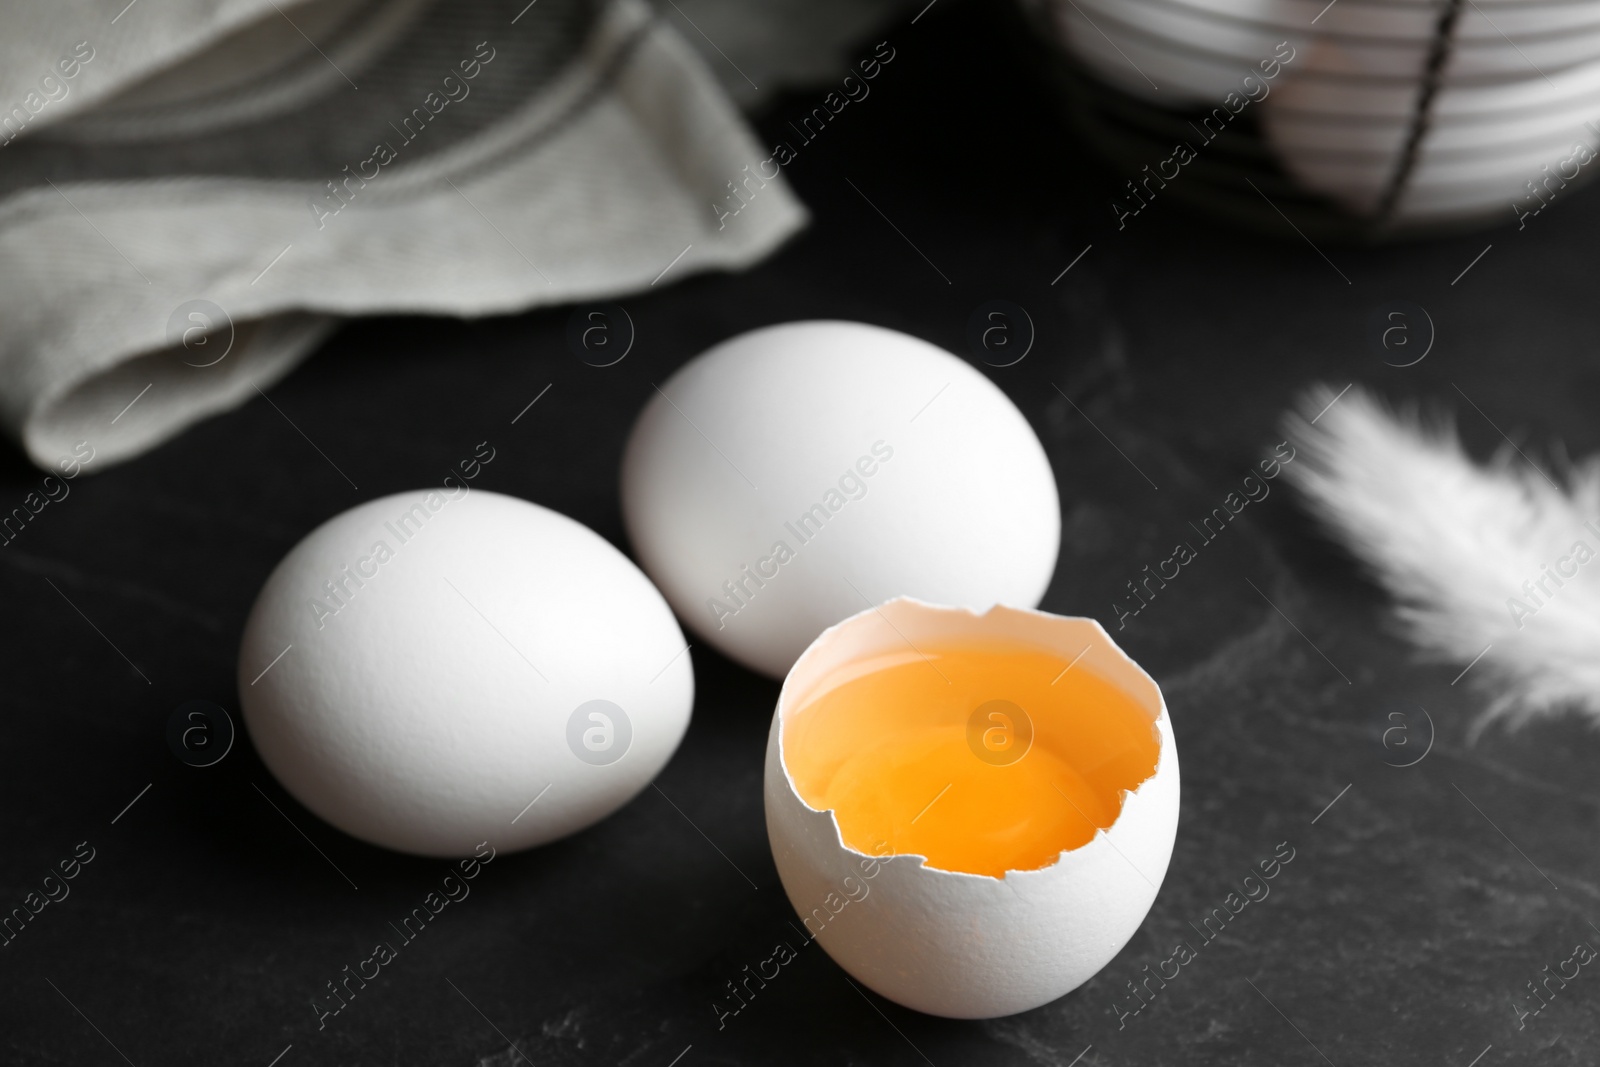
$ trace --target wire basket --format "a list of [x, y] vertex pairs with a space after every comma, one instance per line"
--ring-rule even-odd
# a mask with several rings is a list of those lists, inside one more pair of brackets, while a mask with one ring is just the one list
[[1123, 221], [1158, 196], [1186, 200], [1248, 224], [1282, 228], [1286, 218], [1307, 233], [1354, 240], [1381, 240], [1518, 221], [1521, 227], [1600, 169], [1600, 0], [1055, 0], [1021, 0], [1029, 22], [1050, 47], [1049, 68], [1083, 131], [1131, 177], [1112, 211]]

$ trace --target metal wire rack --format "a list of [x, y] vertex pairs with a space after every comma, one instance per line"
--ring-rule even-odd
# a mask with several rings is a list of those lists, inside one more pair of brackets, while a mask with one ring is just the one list
[[1116, 0], [1021, 0], [1026, 21], [1074, 121], [1129, 180], [1113, 212], [1136, 212], [1152, 195], [1182, 200], [1249, 226], [1282, 230], [1286, 219], [1309, 234], [1354, 241], [1380, 241], [1517, 221], [1522, 225], [1600, 171], [1600, 0]]

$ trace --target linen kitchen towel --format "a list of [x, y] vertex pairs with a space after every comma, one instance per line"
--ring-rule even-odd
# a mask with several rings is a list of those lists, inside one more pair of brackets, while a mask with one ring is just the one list
[[[200, 419], [250, 399], [288, 372], [344, 316], [396, 312], [475, 316], [640, 290], [699, 270], [748, 266], [804, 225], [805, 212], [780, 178], [751, 177], [764, 152], [706, 65], [665, 16], [637, 0], [478, 0], [277, 0], [12, 0], [0, 9], [0, 425], [47, 469], [87, 441], [98, 469], [139, 454]], [[762, 189], [735, 218], [720, 218], [712, 206], [753, 181]]]

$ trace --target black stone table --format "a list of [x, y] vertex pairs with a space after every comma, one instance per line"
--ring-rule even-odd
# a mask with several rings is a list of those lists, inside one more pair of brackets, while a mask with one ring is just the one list
[[[1570, 718], [1468, 738], [1484, 700], [1456, 665], [1423, 665], [1387, 627], [1384, 597], [1310, 523], [1280, 479], [1118, 630], [1118, 599], [1277, 444], [1279, 414], [1308, 383], [1351, 384], [1453, 408], [1473, 450], [1561, 441], [1576, 456], [1599, 450], [1593, 262], [1600, 195], [1576, 192], [1525, 227], [1376, 250], [1238, 233], [1159, 201], [1119, 232], [1108, 205], [1121, 180], [1082, 150], [988, 4], [947, 2], [888, 32], [897, 60], [785, 170], [817, 217], [810, 231], [748, 274], [689, 278], [623, 301], [638, 330], [633, 352], [611, 368], [586, 366], [566, 347], [567, 308], [474, 323], [392, 318], [351, 324], [271, 395], [199, 428], [134, 463], [77, 481], [0, 552], [5, 702], [0, 722], [0, 906], [17, 907], [64, 860], [78, 874], [0, 954], [0, 1061], [8, 1064], [551, 1065], [862, 1064], [1011, 1065], [1590, 1065], [1600, 1061], [1600, 968], [1528, 991], [1585, 943], [1600, 947], [1600, 737]], [[658, 784], [597, 827], [551, 847], [502, 857], [321, 1030], [310, 1001], [441, 880], [445, 864], [403, 857], [347, 839], [292, 802], [241, 738], [215, 767], [180, 764], [164, 739], [169, 715], [191, 698], [237, 708], [233, 664], [244, 614], [271, 566], [311, 527], [357, 502], [429, 482], [483, 439], [499, 450], [481, 484], [562, 510], [622, 545], [615, 475], [625, 432], [656, 382], [710, 343], [755, 325], [814, 316], [867, 320], [914, 333], [968, 357], [968, 319], [992, 298], [1025, 307], [1038, 336], [1020, 364], [985, 369], [1037, 428], [1058, 475], [1066, 537], [1045, 609], [1098, 616], [1164, 685], [1181, 752], [1184, 808], [1172, 867], [1152, 912], [1120, 957], [1078, 991], [1026, 1015], [979, 1023], [925, 1017], [860, 991], [813, 945], [720, 1029], [713, 1005], [727, 982], [789, 935], [792, 915], [769, 857], [762, 812], [761, 757], [777, 687], [696, 646], [697, 703], [688, 738]], [[1369, 313], [1393, 299], [1425, 307], [1438, 333], [1426, 360], [1396, 369], [1368, 342]], [[0, 464], [0, 508], [17, 505], [41, 477], [10, 452]], [[1274, 855], [1288, 856], [1262, 898], [1244, 903], [1244, 877]], [[759, 120], [770, 137], [817, 101], [795, 93]]]

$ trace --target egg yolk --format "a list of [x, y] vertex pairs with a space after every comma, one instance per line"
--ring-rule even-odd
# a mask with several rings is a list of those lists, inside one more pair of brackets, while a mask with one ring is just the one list
[[814, 810], [833, 810], [846, 846], [869, 855], [921, 854], [932, 868], [992, 876], [1046, 867], [1115, 822], [1124, 796], [1155, 772], [1160, 744], [1152, 713], [1126, 692], [1071, 658], [1023, 644], [964, 644], [904, 650], [850, 662], [823, 678], [806, 701], [785, 716], [783, 732], [784, 761], [801, 798]]

